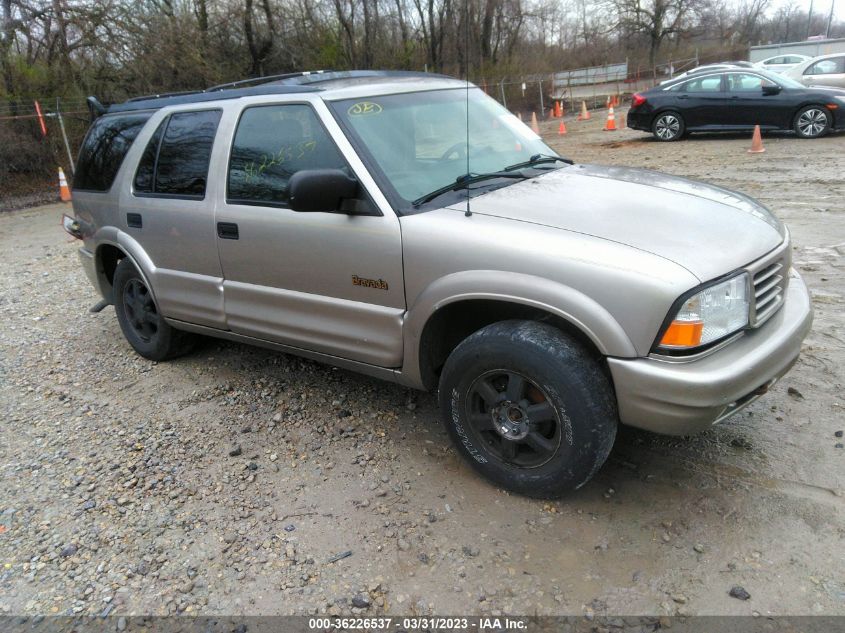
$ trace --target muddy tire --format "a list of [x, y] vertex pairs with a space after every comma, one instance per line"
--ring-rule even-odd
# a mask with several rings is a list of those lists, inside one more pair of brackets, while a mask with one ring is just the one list
[[618, 417], [612, 387], [596, 358], [580, 343], [548, 324], [531, 321], [504, 321], [483, 328], [460, 343], [447, 360], [440, 378], [439, 401], [445, 426], [460, 454], [484, 477], [504, 488], [530, 497], [553, 498], [580, 487], [590, 480], [606, 460], [615, 438]]
[[159, 312], [153, 296], [144, 279], [133, 264], [127, 257], [119, 262], [114, 275], [112, 300], [120, 327], [126, 339], [139, 355], [154, 361], [161, 361], [173, 358], [186, 353], [192, 349], [196, 339], [192, 334], [174, 329], [166, 322]]

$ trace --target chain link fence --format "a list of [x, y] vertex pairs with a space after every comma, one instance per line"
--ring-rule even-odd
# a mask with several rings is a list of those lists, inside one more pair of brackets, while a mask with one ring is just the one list
[[90, 121], [85, 99], [67, 99], [51, 98], [28, 101], [9, 101], [0, 103], [0, 209], [4, 209], [13, 204], [20, 206], [51, 200], [58, 195], [57, 171], [60, 166], [70, 179], [73, 175], [75, 158]]

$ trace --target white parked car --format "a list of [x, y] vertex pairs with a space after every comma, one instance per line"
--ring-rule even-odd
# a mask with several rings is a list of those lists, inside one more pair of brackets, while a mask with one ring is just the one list
[[799, 54], [790, 54], [784, 55], [782, 54], [759, 61], [754, 65], [759, 68], [779, 73], [786, 71], [801, 63], [812, 59], [808, 56]]
[[840, 88], [845, 88], [845, 53], [840, 52], [814, 58], [801, 63], [782, 74], [802, 83], [807, 86], [822, 86]]

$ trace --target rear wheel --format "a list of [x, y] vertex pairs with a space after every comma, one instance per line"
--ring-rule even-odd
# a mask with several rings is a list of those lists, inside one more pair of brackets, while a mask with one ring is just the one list
[[682, 117], [678, 112], [671, 111], [660, 113], [654, 120], [652, 126], [652, 131], [655, 138], [659, 141], [666, 142], [675, 141], [683, 137], [685, 130], [685, 125]]
[[463, 341], [448, 358], [440, 378], [439, 397], [444, 423], [458, 451], [481, 474], [502, 487], [524, 495], [544, 498], [557, 497], [586, 483], [605, 461], [615, 439], [617, 415], [612, 389], [597, 360], [578, 342], [548, 324], [530, 321], [505, 321], [485, 327]]
[[819, 106], [807, 106], [799, 111], [796, 116], [793, 127], [797, 135], [802, 138], [817, 138], [823, 136], [828, 133], [832, 124], [831, 117], [826, 108]]
[[160, 361], [176, 357], [190, 351], [196, 339], [192, 334], [174, 329], [164, 319], [159, 312], [153, 296], [144, 279], [133, 264], [127, 257], [120, 261], [115, 271], [113, 283], [113, 301], [117, 318], [124, 336], [138, 354], [151, 360]]

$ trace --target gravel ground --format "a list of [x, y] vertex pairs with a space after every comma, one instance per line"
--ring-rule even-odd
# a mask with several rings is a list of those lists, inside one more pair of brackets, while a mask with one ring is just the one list
[[0, 613], [27, 614], [535, 614], [845, 614], [845, 481], [843, 431], [845, 195], [845, 136], [805, 142], [785, 135], [764, 137], [767, 153], [748, 155], [749, 137], [714, 136], [661, 145], [630, 129], [605, 134], [600, 115], [587, 123], [568, 121], [569, 135], [557, 136], [557, 123], [542, 124], [554, 147], [580, 162], [637, 165], [705, 179], [758, 197], [790, 224], [795, 244], [795, 261], [812, 288], [817, 319], [797, 366], [773, 391], [727, 424], [694, 438], [665, 438], [623, 428], [609, 461], [589, 486], [557, 503], [515, 497], [486, 484], [458, 459], [441, 427], [434, 397], [286, 355], [226, 342], [208, 341], [186, 358], [158, 365], [134, 355], [120, 334], [112, 309], [89, 315], [96, 298], [76, 259], [76, 246], [58, 226], [61, 204], [0, 215], [0, 414]]

